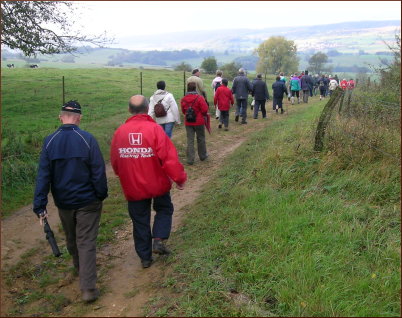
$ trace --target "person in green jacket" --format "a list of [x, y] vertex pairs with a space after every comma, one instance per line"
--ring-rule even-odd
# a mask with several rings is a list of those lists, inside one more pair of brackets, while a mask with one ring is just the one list
[[293, 106], [294, 102], [295, 96], [297, 97], [298, 105], [300, 102], [300, 97], [299, 92], [301, 88], [301, 85], [300, 80], [297, 75], [299, 74], [295, 73], [291, 78], [290, 82], [291, 98], [291, 103]]

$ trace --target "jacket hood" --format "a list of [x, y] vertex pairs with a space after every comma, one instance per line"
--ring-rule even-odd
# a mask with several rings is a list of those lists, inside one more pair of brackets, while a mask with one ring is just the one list
[[169, 93], [165, 90], [157, 89], [159, 90], [155, 91], [154, 95], [166, 95]]

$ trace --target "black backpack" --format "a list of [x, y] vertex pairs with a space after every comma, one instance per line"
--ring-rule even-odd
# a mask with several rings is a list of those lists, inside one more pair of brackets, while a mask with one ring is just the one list
[[196, 122], [196, 114], [193, 108], [192, 107], [199, 96], [197, 96], [197, 98], [193, 101], [192, 105], [188, 108], [185, 115], [186, 121], [191, 123]]
[[216, 93], [217, 89], [221, 86], [221, 83], [220, 82], [216, 82], [215, 87], [215, 89], [214, 89]]

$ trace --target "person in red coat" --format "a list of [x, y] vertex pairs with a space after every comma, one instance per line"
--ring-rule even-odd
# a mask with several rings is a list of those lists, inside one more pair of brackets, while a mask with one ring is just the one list
[[341, 89], [345, 91], [348, 87], [348, 81], [345, 79], [343, 79], [340, 83], [340, 87], [343, 88]]
[[[178, 189], [182, 190], [187, 179], [187, 174], [179, 160], [176, 148], [164, 131], [148, 114], [148, 100], [143, 95], [135, 95], [129, 99], [129, 112], [133, 115], [115, 131], [111, 145], [111, 164], [115, 173], [119, 178], [125, 197], [128, 202], [128, 211], [133, 223], [133, 232], [135, 249], [144, 269], [148, 267], [153, 263], [152, 252], [159, 254], [166, 254], [170, 252], [163, 242], [170, 237], [174, 207], [171, 201], [170, 192], [173, 181]], [[152, 200], [154, 210], [156, 211], [152, 231], [150, 225]]]
[[[202, 96], [197, 93], [195, 83], [189, 82], [187, 85], [187, 92], [185, 96], [181, 99], [181, 108], [184, 115], [187, 138], [187, 148], [186, 152], [187, 158], [187, 163], [191, 166], [194, 162], [195, 157], [194, 142], [195, 135], [197, 139], [197, 147], [199, 159], [202, 161], [206, 160], [208, 157], [206, 146], [205, 137], [205, 121], [204, 117], [206, 117], [208, 113], [208, 106]], [[195, 112], [196, 118], [195, 122], [189, 122], [186, 116], [187, 110], [191, 107]]]
[[222, 128], [222, 124], [224, 125], [225, 129], [225, 131], [228, 131], [229, 117], [229, 113], [230, 107], [234, 105], [234, 99], [233, 95], [231, 91], [227, 86], [228, 86], [228, 81], [225, 77], [223, 80], [222, 78], [222, 85], [216, 90], [214, 98], [214, 105], [219, 109], [220, 113], [220, 123], [218, 127], [218, 128]]

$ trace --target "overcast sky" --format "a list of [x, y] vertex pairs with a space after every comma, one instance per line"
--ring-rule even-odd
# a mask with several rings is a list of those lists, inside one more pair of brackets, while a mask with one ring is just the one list
[[395, 1], [77, 1], [76, 5], [81, 13], [79, 22], [85, 31], [93, 34], [107, 31], [109, 35], [118, 38], [122, 36], [156, 34], [193, 30], [209, 30], [242, 28], [257, 29], [286, 26], [295, 26], [329, 24], [343, 22], [370, 20], [401, 20], [401, 1]]

